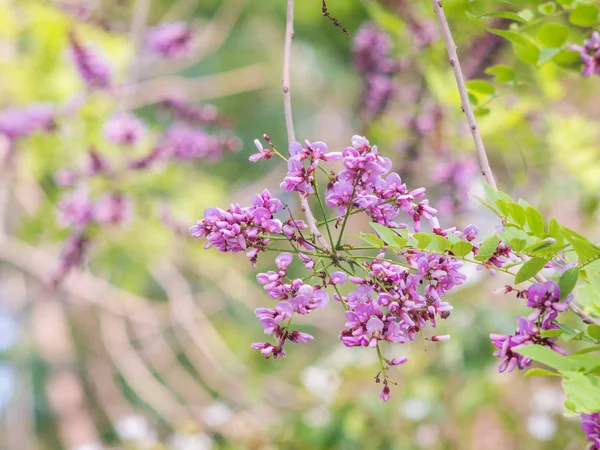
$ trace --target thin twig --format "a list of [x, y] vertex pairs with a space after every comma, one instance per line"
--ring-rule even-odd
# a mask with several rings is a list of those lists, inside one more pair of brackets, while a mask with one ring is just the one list
[[486, 152], [479, 130], [475, 116], [468, 97], [466, 85], [457, 52], [457, 48], [452, 36], [447, 20], [444, 13], [441, 0], [431, 0], [436, 14], [447, 49], [450, 64], [453, 69], [459, 92], [463, 111], [466, 115], [469, 126], [475, 145], [482, 174], [490, 186], [497, 190], [496, 183], [490, 166]]
[[[287, 0], [285, 37], [284, 50], [282, 83], [285, 120], [288, 140], [288, 145], [296, 141], [293, 121], [291, 101], [290, 79], [291, 61], [291, 46], [294, 33], [293, 23], [294, 21], [294, 0]], [[320, 232], [309, 204], [307, 198], [300, 194], [301, 207], [306, 217], [309, 228], [321, 246], [327, 250], [331, 251], [331, 247], [327, 241]]]
[[322, 10], [323, 16], [329, 19], [336, 27], [340, 28], [345, 35], [349, 37], [350, 37], [350, 34], [346, 27], [338, 20], [329, 13], [327, 7], [326, 0], [322, 0]]
[[[440, 26], [447, 50], [450, 64], [453, 68], [454, 73], [462, 104], [462, 108], [466, 115], [467, 119], [475, 145], [482, 174], [490, 186], [497, 190], [497, 186], [488, 160], [486, 152], [468, 96], [465, 82], [457, 52], [457, 48], [455, 44], [446, 18], [443, 9], [441, 0], [432, 0], [432, 4]], [[574, 301], [569, 302], [570, 309], [586, 324], [596, 324], [600, 325], [600, 320], [595, 319], [586, 314]], [[542, 275], [539, 274], [534, 277], [540, 283], [547, 281]], [[520, 259], [525, 261], [529, 258], [523, 255], [518, 255]]]

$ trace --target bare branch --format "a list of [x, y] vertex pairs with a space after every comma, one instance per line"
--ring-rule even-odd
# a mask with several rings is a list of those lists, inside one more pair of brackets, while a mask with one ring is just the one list
[[[288, 139], [289, 144], [296, 141], [293, 121], [291, 101], [290, 76], [291, 66], [291, 46], [294, 33], [293, 25], [294, 19], [294, 0], [287, 0], [285, 40], [284, 47], [283, 70], [282, 82], [285, 120]], [[327, 250], [331, 251], [331, 247], [327, 241], [320, 232], [309, 204], [307, 198], [300, 194], [301, 207], [306, 217], [309, 228], [319, 244]]]
[[469, 126], [475, 145], [482, 174], [488, 183], [495, 189], [497, 189], [496, 183], [490, 166], [486, 152], [479, 130], [475, 116], [468, 97], [466, 86], [460, 63], [457, 52], [457, 48], [454, 41], [445, 16], [441, 0], [431, 0], [437, 17], [446, 46], [449, 58], [449, 62], [453, 69], [459, 92], [463, 111], [466, 115]]

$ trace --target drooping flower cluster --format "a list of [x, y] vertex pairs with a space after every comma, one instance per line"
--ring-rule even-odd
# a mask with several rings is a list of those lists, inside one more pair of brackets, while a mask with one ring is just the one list
[[592, 447], [588, 447], [588, 450], [600, 450], [600, 412], [592, 414], [581, 414], [580, 421], [581, 419], [581, 427], [585, 434], [587, 439], [590, 443]]
[[229, 121], [222, 116], [214, 105], [199, 105], [188, 103], [179, 97], [174, 95], [172, 95], [165, 98], [160, 104], [162, 106], [173, 113], [179, 120], [185, 121], [191, 124], [204, 126], [217, 124], [226, 125]]
[[149, 50], [166, 58], [173, 59], [181, 58], [189, 55], [193, 48], [193, 38], [194, 36], [192, 28], [184, 22], [173, 22], [171, 23], [163, 23], [149, 30], [146, 37], [146, 45]]
[[289, 327], [294, 314], [307, 315], [313, 310], [319, 308], [323, 308], [329, 303], [329, 296], [323, 287], [306, 284], [300, 279], [291, 280], [287, 276], [287, 268], [294, 258], [292, 254], [285, 252], [279, 255], [275, 261], [278, 271], [270, 271], [266, 273], [259, 273], [256, 278], [271, 298], [279, 301], [274, 309], [268, 308], [259, 308], [255, 310], [255, 314], [264, 330], [265, 334], [273, 335], [276, 340], [276, 345], [266, 342], [252, 343], [252, 348], [259, 350], [267, 359], [272, 356], [276, 358], [285, 356], [284, 346], [287, 340], [297, 343], [304, 343], [314, 340], [312, 335], [295, 330], [290, 332]]
[[281, 221], [272, 216], [283, 209], [283, 204], [277, 198], [272, 198], [270, 192], [265, 189], [262, 194], [256, 194], [252, 199], [252, 206], [244, 207], [233, 205], [226, 211], [219, 208], [208, 208], [204, 213], [204, 218], [200, 220], [190, 228], [190, 233], [193, 237], [207, 240], [206, 248], [215, 247], [222, 252], [238, 252], [245, 251], [248, 258], [255, 264], [259, 252], [267, 247], [271, 241], [268, 236], [281, 233], [283, 225]]
[[81, 78], [89, 89], [105, 89], [111, 86], [111, 69], [105, 56], [97, 49], [81, 43], [75, 33], [71, 32], [69, 35], [73, 60], [76, 68]]
[[[413, 227], [417, 233], [420, 229], [421, 217], [431, 221], [437, 211], [429, 205], [429, 201], [424, 199], [425, 189], [421, 188], [409, 191], [397, 173], [389, 173], [391, 166], [391, 161], [378, 153], [377, 146], [372, 146], [364, 137], [354, 136], [352, 140], [352, 147], [347, 147], [343, 153], [343, 162], [345, 169], [339, 173], [334, 184], [328, 187], [326, 198], [326, 203], [329, 207], [338, 209], [338, 219], [342, 220], [345, 214], [350, 213], [354, 210], [362, 210], [371, 217], [373, 221], [392, 228], [408, 228], [408, 224], [395, 222], [396, 217], [403, 212], [412, 218]], [[438, 223], [433, 220], [432, 224]]]
[[[324, 142], [317, 142], [311, 143], [306, 140], [304, 149], [299, 142], [293, 142], [289, 147], [289, 151], [290, 157], [288, 161], [288, 171], [286, 176], [280, 187], [287, 192], [299, 192], [302, 196], [307, 196], [314, 193], [313, 185], [314, 177], [314, 173], [318, 166], [320, 161], [338, 161], [342, 156], [340, 152], [329, 152], [328, 147]], [[308, 161], [308, 167], [305, 168], [304, 161]]]
[[352, 45], [354, 66], [363, 75], [363, 89], [361, 111], [365, 121], [370, 121], [384, 110], [394, 92], [392, 77], [393, 73], [398, 70], [399, 66], [398, 62], [390, 58], [392, 43], [390, 37], [373, 23], [368, 23], [361, 26], [354, 38]]
[[114, 144], [124, 146], [135, 146], [143, 139], [146, 133], [146, 127], [143, 121], [131, 114], [123, 113], [118, 113], [113, 115], [110, 119], [105, 122], [103, 129], [106, 140]]
[[23, 108], [12, 108], [4, 110], [0, 114], [0, 133], [12, 141], [25, 137], [40, 131], [51, 131], [55, 126], [56, 111], [52, 104], [44, 103], [32, 104]]
[[578, 51], [584, 64], [584, 68], [582, 72], [583, 76], [587, 77], [593, 74], [600, 75], [600, 32], [594, 30], [589, 39], [585, 40], [583, 46], [575, 45], [571, 45], [570, 49]]
[[194, 128], [182, 123], [175, 123], [167, 129], [161, 138], [156, 148], [157, 158], [163, 159], [188, 160], [201, 158], [213, 161], [218, 161], [222, 157], [224, 153], [235, 151], [239, 149], [239, 139], [232, 135], [227, 134], [219, 135], [211, 135], [201, 128]]
[[364, 264], [367, 274], [367, 278], [351, 277], [349, 281], [360, 286], [357, 290], [342, 298], [335, 294], [334, 299], [343, 301], [348, 308], [346, 312], [346, 329], [339, 335], [342, 341], [347, 347], [362, 346], [376, 347], [379, 341], [402, 343], [413, 340], [427, 324], [436, 327], [436, 316], [444, 319], [448, 318], [452, 309], [451, 305], [441, 299], [445, 292], [464, 282], [465, 277], [458, 269], [463, 265], [454, 259], [440, 255], [417, 253], [405, 255], [408, 263], [405, 267], [389, 261], [384, 261], [385, 251], [370, 262]]
[[[518, 326], [514, 335], [510, 336], [495, 334], [490, 335], [493, 344], [498, 350], [493, 354], [502, 360], [499, 368], [499, 372], [512, 371], [516, 367], [522, 370], [531, 364], [531, 360], [518, 354], [519, 347], [532, 344], [546, 346], [559, 353], [565, 355], [566, 351], [557, 345], [555, 337], [542, 337], [541, 332], [544, 330], [559, 329], [555, 321], [559, 313], [567, 310], [571, 295], [564, 300], [560, 301], [560, 289], [554, 281], [545, 281], [547, 282], [533, 284], [526, 290], [517, 292], [518, 297], [527, 299], [526, 305], [534, 311], [526, 317], [519, 317], [517, 321]], [[509, 285], [505, 291], [510, 292], [514, 290]]]
[[[384, 250], [378, 256], [352, 259], [352, 246], [330, 243], [331, 249], [324, 248], [314, 237], [303, 234], [309, 226], [293, 217], [282, 223], [271, 215], [283, 209], [281, 202], [267, 211], [264, 204], [275, 201], [266, 190], [259, 202], [256, 196], [252, 207], [244, 208], [233, 206], [227, 211], [217, 208], [207, 208], [203, 219], [190, 229], [191, 236], [208, 240], [206, 248], [213, 246], [224, 252], [248, 251], [247, 255], [254, 262], [259, 251], [266, 249], [273, 239], [288, 240], [309, 275], [303, 278], [288, 278], [288, 267], [293, 261], [292, 253], [282, 252], [275, 261], [276, 270], [258, 274], [257, 280], [277, 304], [272, 308], [258, 308], [255, 313], [266, 333], [274, 336], [275, 342], [259, 342], [251, 345], [266, 357], [285, 357], [285, 342], [309, 342], [313, 336], [289, 329], [294, 315], [306, 315], [315, 309], [325, 307], [329, 299], [326, 288], [334, 288], [333, 298], [346, 309], [346, 326], [338, 338], [348, 347], [379, 347], [380, 342], [405, 343], [423, 335], [423, 328], [437, 326], [437, 320], [449, 318], [452, 306], [441, 298], [444, 294], [466, 280], [460, 269], [462, 263], [448, 255], [426, 253], [410, 249], [398, 252], [405, 262], [386, 259]], [[409, 191], [396, 173], [390, 173], [391, 161], [378, 153], [376, 146], [371, 146], [366, 138], [354, 135], [351, 146], [340, 152], [331, 152], [324, 142], [290, 143], [286, 177], [279, 187], [286, 192], [296, 192], [303, 198], [320, 195], [316, 178], [321, 162], [342, 160], [344, 169], [337, 174], [324, 172], [330, 177], [325, 203], [338, 211], [337, 223], [345, 222], [350, 214], [362, 212], [378, 223], [391, 228], [409, 228], [406, 224], [395, 222], [396, 217], [403, 211], [411, 218], [414, 230], [419, 231], [422, 218], [428, 220], [435, 234], [442, 239], [451, 234], [457, 239], [475, 240], [478, 228], [472, 226], [466, 227], [464, 235], [452, 228], [442, 230], [433, 210], [424, 198], [425, 188]], [[387, 401], [391, 395], [386, 368], [406, 363], [407, 357], [400, 356], [390, 360], [381, 357], [383, 384], [382, 399]], [[252, 162], [279, 155], [269, 137], [265, 135], [269, 148], [265, 149], [259, 141], [254, 141], [259, 152], [249, 157]], [[348, 280], [358, 288], [344, 296], [337, 289]], [[336, 270], [330, 273], [322, 259], [329, 259]], [[441, 342], [450, 336], [438, 335], [426, 339]], [[311, 282], [314, 278], [321, 279], [318, 283]]]

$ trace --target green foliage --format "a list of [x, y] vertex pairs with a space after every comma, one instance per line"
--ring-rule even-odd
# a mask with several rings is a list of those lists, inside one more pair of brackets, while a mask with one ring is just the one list
[[539, 271], [544, 267], [548, 260], [539, 257], [535, 257], [525, 262], [521, 267], [517, 273], [515, 279], [515, 283], [518, 284], [528, 280], [538, 274]]

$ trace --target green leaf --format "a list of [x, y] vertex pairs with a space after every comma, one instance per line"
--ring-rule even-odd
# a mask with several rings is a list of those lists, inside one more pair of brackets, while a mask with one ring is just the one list
[[521, 227], [525, 226], [526, 220], [526, 216], [524, 208], [520, 205], [516, 203], [512, 203], [510, 206], [510, 216], [514, 221], [517, 224]]
[[562, 234], [567, 241], [571, 244], [583, 264], [584, 263], [600, 257], [600, 247], [591, 242], [586, 238], [573, 230], [562, 226]]
[[544, 223], [542, 214], [536, 209], [528, 205], [525, 211], [527, 221], [527, 225], [528, 225], [533, 234], [539, 237], [542, 237], [544, 233]]
[[515, 70], [511, 67], [506, 65], [496, 65], [486, 69], [485, 73], [495, 76], [495, 81], [498, 83], [504, 83], [513, 82], [516, 78], [516, 74]]
[[562, 228], [560, 224], [553, 218], [549, 221], [548, 227], [548, 231], [549, 235], [555, 239], [556, 239], [558, 245], [563, 245], [564, 239], [562, 232]]
[[540, 368], [532, 368], [525, 372], [525, 377], [538, 376], [545, 376], [560, 377], [561, 375], [555, 372]]
[[528, 22], [535, 18], [535, 15], [533, 11], [527, 8], [526, 8], [519, 11], [518, 14], [520, 16], [525, 20]]
[[597, 316], [600, 316], [600, 291], [596, 289], [593, 285], [589, 284], [584, 284], [577, 287], [577, 296], [580, 302], [586, 311], [586, 312], [591, 313]]
[[573, 363], [568, 360], [565, 356], [557, 353], [548, 347], [537, 345], [524, 345], [524, 346], [513, 347], [513, 351], [521, 355], [560, 371], [567, 371], [576, 369]]
[[577, 267], [573, 267], [566, 270], [560, 277], [558, 281], [558, 285], [560, 290], [560, 299], [562, 300], [566, 298], [573, 290], [577, 282], [579, 275], [579, 270]]
[[553, 249], [556, 247], [556, 243], [555, 243], [553, 238], [545, 238], [547, 239], [538, 240], [533, 243], [522, 250], [522, 253], [532, 256], [551, 256], [555, 253]]
[[538, 10], [541, 14], [545, 15], [549, 15], [553, 14], [556, 10], [556, 3], [552, 1], [548, 1], [538, 6]]
[[575, 0], [556, 0], [558, 4], [559, 4], [564, 8], [570, 8], [572, 4], [573, 4]]
[[494, 94], [495, 90], [494, 86], [489, 82], [485, 80], [479, 79], [475, 79], [467, 81], [466, 86], [468, 91], [472, 93], [478, 93], [488, 95]]
[[546, 338], [560, 337], [563, 333], [563, 330], [559, 329], [550, 329], [548, 330], [544, 330], [540, 333], [541, 337]]
[[600, 359], [596, 356], [591, 355], [587, 354], [581, 354], [577, 355], [571, 355], [566, 358], [573, 363], [578, 370], [585, 370], [585, 371], [593, 369], [599, 365], [600, 365]]
[[453, 244], [460, 242], [461, 242], [461, 239], [459, 237], [452, 233], [449, 233], [444, 237]]
[[495, 18], [502, 18], [512, 20], [523, 23], [528, 22], [524, 18], [513, 12], [505, 11], [498, 11], [500, 12], [495, 12], [483, 14], [476, 17], [480, 19]]
[[588, 335], [594, 339], [599, 340], [600, 340], [600, 326], [595, 324], [592, 324], [588, 326], [587, 331]]
[[526, 63], [533, 65], [537, 63], [540, 57], [540, 50], [533, 44], [528, 42], [526, 45], [522, 45], [514, 43], [512, 44], [513, 50], [517, 58]]
[[498, 236], [492, 235], [483, 241], [480, 246], [477, 254], [474, 259], [478, 261], [485, 261], [492, 257], [498, 246], [499, 240]]
[[488, 32], [492, 33], [505, 38], [514, 44], [520, 45], [522, 46], [526, 46], [531, 44], [527, 39], [518, 33], [513, 31], [508, 30], [494, 29], [487, 29]]
[[573, 355], [577, 355], [590, 353], [600, 351], [600, 345], [596, 345], [596, 346], [589, 347], [578, 351], [573, 354]]
[[496, 204], [498, 208], [503, 215], [503, 216], [507, 218], [510, 216], [511, 210], [512, 201], [508, 202], [504, 200], [496, 200]]
[[494, 213], [494, 214], [499, 215], [499, 212], [492, 206], [486, 201], [480, 197], [473, 194], [471, 194], [472, 197], [476, 199], [476, 200], [487, 208]]
[[589, 27], [595, 24], [598, 19], [598, 8], [596, 5], [587, 3], [579, 3], [571, 12], [569, 16], [569, 22], [575, 25], [583, 27]]
[[544, 267], [547, 262], [547, 260], [543, 258], [535, 257], [525, 262], [519, 270], [516, 275], [515, 279], [515, 283], [518, 284], [523, 282], [533, 277]]
[[383, 248], [385, 245], [384, 241], [380, 239], [376, 236], [372, 234], [360, 233], [362, 234], [358, 235], [352, 234], [351, 236], [355, 237], [365, 242], [378, 248]]
[[560, 47], [567, 41], [569, 33], [569, 29], [563, 25], [555, 23], [548, 23], [550, 24], [545, 24], [538, 29], [537, 34], [537, 38], [540, 43], [545, 46], [552, 48], [556, 48]]
[[494, 204], [495, 202], [498, 198], [498, 191], [495, 189], [490, 185], [488, 183], [482, 182], [482, 186], [484, 190], [486, 195], [486, 199], [488, 200], [490, 204]]
[[473, 247], [471, 243], [463, 241], [461, 241], [454, 244], [453, 245], [451, 249], [452, 253], [453, 253], [457, 256], [461, 257], [465, 257], [467, 255], [471, 252]]
[[434, 235], [431, 242], [428, 247], [430, 249], [438, 253], [443, 253], [448, 250], [452, 247], [452, 243], [444, 237], [438, 235]]
[[578, 372], [564, 372], [563, 388], [567, 396], [567, 400], [572, 404], [575, 412], [588, 414], [596, 412], [600, 410], [600, 381], [595, 377], [588, 376]]
[[427, 247], [432, 240], [432, 234], [424, 233], [415, 233], [411, 236], [417, 241], [417, 247], [421, 249], [423, 249]]
[[373, 222], [369, 222], [370, 226], [376, 231], [386, 244], [392, 247], [397, 248], [401, 248], [405, 247], [407, 243], [407, 239], [399, 236], [391, 229], [383, 225]]

